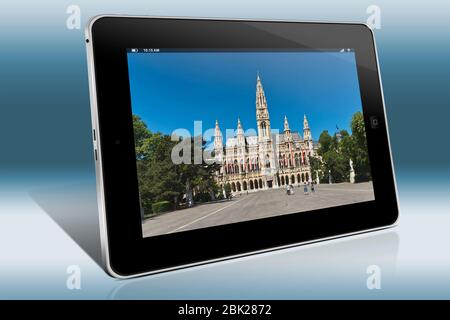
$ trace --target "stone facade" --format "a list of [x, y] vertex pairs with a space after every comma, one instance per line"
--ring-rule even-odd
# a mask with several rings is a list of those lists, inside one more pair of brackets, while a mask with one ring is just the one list
[[312, 179], [308, 156], [315, 154], [317, 147], [313, 141], [306, 114], [303, 120], [303, 138], [298, 131], [291, 131], [289, 125], [287, 117], [285, 116], [283, 133], [272, 133], [268, 106], [261, 79], [258, 74], [256, 88], [256, 113], [257, 135], [246, 135], [239, 119], [238, 119], [235, 137], [228, 138], [224, 146], [219, 123], [216, 119], [214, 143], [215, 161], [221, 164], [221, 168], [217, 173], [217, 181], [222, 188], [229, 182], [233, 195], [245, 192], [254, 192], [271, 188], [279, 188], [288, 185], [299, 185], [312, 182]]

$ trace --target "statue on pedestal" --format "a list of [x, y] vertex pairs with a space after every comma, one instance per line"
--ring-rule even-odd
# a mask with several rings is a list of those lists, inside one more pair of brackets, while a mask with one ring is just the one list
[[349, 160], [350, 170], [350, 183], [355, 183], [355, 172], [353, 167], [353, 163], [352, 159]]

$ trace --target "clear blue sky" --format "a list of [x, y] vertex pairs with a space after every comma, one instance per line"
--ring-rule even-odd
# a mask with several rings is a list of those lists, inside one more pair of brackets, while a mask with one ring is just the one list
[[307, 115], [314, 140], [318, 139], [321, 132], [326, 129], [331, 133], [336, 132], [336, 125], [350, 132], [349, 125], [353, 113], [362, 110], [354, 53], [350, 52], [179, 52], [161, 52], [159, 53], [128, 53], [128, 60], [133, 113], [139, 115], [153, 132], [159, 131], [168, 134], [178, 128], [187, 128], [193, 135], [193, 123], [197, 120], [203, 120], [203, 130], [214, 127], [217, 118], [223, 133], [228, 129], [236, 129], [238, 116], [245, 130], [251, 128], [256, 129], [256, 113], [255, 100], [257, 71], [260, 75], [267, 99], [272, 129], [283, 130], [284, 115], [287, 115], [291, 130], [303, 131], [303, 113]]

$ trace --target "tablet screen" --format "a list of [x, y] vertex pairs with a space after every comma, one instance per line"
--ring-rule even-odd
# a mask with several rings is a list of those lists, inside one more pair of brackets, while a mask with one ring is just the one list
[[143, 237], [146, 237], [203, 228], [374, 200], [374, 196], [354, 50], [350, 48], [332, 48], [328, 50], [263, 50], [128, 48], [127, 53], [138, 182], [141, 208]]

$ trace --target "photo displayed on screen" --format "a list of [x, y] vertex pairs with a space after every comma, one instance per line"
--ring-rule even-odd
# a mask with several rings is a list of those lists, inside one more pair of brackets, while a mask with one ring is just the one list
[[129, 48], [127, 53], [133, 120], [138, 181], [140, 197], [143, 236], [148, 237], [337, 206], [374, 200], [373, 190], [354, 50], [340, 48], [323, 51], [236, 50], [176, 50]]

